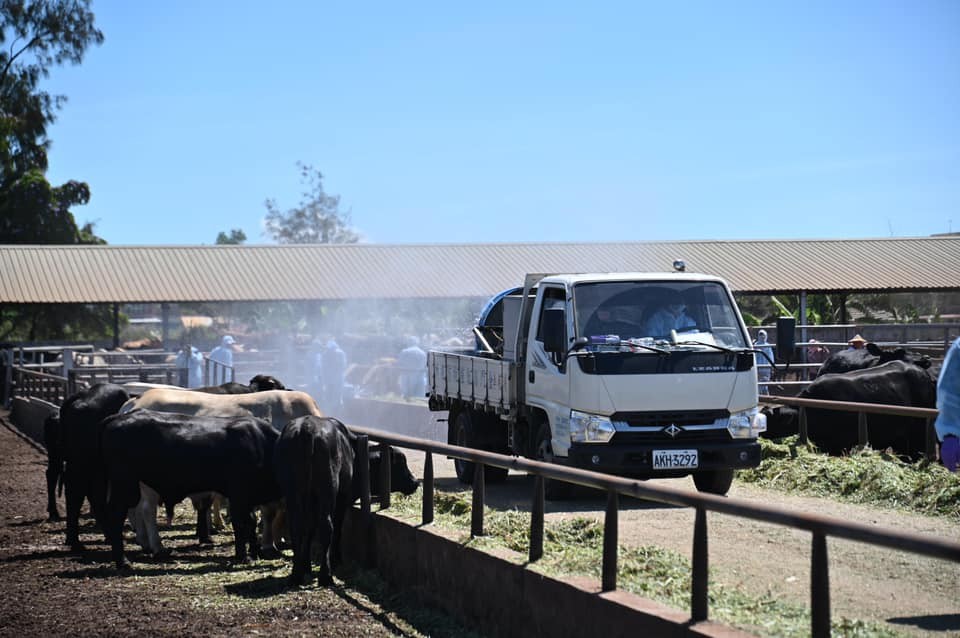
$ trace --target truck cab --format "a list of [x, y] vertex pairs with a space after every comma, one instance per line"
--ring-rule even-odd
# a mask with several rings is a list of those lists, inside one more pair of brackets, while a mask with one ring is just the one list
[[[595, 274], [528, 275], [524, 285], [495, 297], [484, 311], [477, 332], [477, 348], [472, 357], [499, 363], [507, 380], [498, 406], [490, 406], [475, 394], [499, 376], [489, 370], [470, 376], [468, 397], [464, 400], [462, 377], [456, 401], [435, 386], [431, 389], [431, 406], [451, 409], [451, 443], [469, 443], [460, 426], [468, 420], [474, 447], [509, 452], [581, 468], [635, 478], [692, 476], [699, 490], [726, 494], [736, 469], [760, 464], [758, 436], [765, 428], [765, 417], [758, 412], [757, 375], [751, 342], [728, 285], [718, 277], [688, 273], [599, 273]], [[465, 365], [474, 363], [457, 361], [461, 377]], [[502, 319], [502, 326], [490, 325]]]

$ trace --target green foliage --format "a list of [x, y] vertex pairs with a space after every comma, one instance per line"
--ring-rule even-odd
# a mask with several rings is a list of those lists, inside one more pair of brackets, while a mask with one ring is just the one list
[[238, 245], [242, 244], [247, 240], [247, 236], [242, 229], [231, 229], [229, 235], [221, 231], [218, 235], [215, 242], [218, 245]]
[[833, 457], [820, 453], [813, 447], [799, 444], [797, 435], [777, 442], [761, 438], [762, 460], [760, 467], [740, 471], [737, 476], [738, 480], [753, 483], [765, 488], [845, 500], [851, 502], [906, 510], [931, 515], [943, 516], [960, 521], [960, 474], [950, 473], [939, 464], [923, 460], [913, 463], [905, 462], [895, 455], [862, 447], [843, 457]]
[[350, 211], [340, 211], [340, 196], [326, 194], [322, 183], [323, 177], [322, 172], [298, 161], [298, 166], [301, 172], [301, 182], [307, 185], [307, 190], [303, 193], [299, 206], [284, 212], [279, 209], [274, 199], [266, 200], [265, 205], [268, 211], [265, 220], [267, 234], [280, 244], [303, 244], [356, 243], [360, 236], [350, 228]]

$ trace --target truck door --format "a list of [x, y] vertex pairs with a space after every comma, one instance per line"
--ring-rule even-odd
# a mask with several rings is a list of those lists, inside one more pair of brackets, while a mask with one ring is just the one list
[[549, 309], [562, 309], [565, 316], [564, 324], [565, 328], [564, 343], [570, 342], [570, 310], [565, 289], [559, 286], [543, 286], [529, 331], [525, 387], [527, 404], [541, 408], [546, 412], [550, 421], [554, 454], [565, 455], [569, 444], [569, 379], [565, 368], [557, 356], [545, 350], [542, 326], [545, 311]]

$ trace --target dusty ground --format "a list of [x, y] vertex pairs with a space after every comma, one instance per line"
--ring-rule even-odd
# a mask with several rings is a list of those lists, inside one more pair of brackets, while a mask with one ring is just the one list
[[[960, 636], [960, 564], [843, 540], [828, 539], [832, 616], [883, 622], [892, 630], [914, 636]], [[808, 607], [810, 603], [810, 533], [711, 512], [708, 517], [710, 567], [712, 579], [728, 586], [738, 586], [761, 597], [770, 592], [777, 598]], [[786, 495], [735, 482], [728, 496], [888, 528], [956, 540], [960, 539], [960, 523], [947, 520], [813, 498]], [[691, 557], [694, 512], [690, 509], [621, 499], [619, 542], [623, 545], [656, 545]], [[511, 474], [506, 484], [486, 487], [487, 506], [528, 511], [533, 482], [529, 477]], [[593, 516], [603, 521], [606, 498], [582, 496], [571, 501], [547, 502], [547, 519], [574, 516]], [[438, 489], [465, 489], [456, 479], [451, 460], [441, 459], [434, 461]], [[689, 479], [649, 481], [653, 484], [696, 490]], [[416, 475], [422, 476], [422, 455], [415, 451], [407, 452]]]
[[[64, 544], [63, 523], [47, 523], [44, 474], [47, 457], [3, 422], [0, 430], [0, 637], [173, 635], [178, 636], [299, 635], [364, 636], [427, 635], [416, 626], [423, 620], [397, 614], [390, 598], [380, 599], [338, 579], [336, 588], [312, 587], [288, 592], [282, 585], [290, 564], [283, 560], [255, 562], [248, 566], [233, 567], [231, 536], [217, 535], [217, 547], [200, 549], [193, 540], [187, 505], [178, 506], [177, 523], [163, 534], [165, 543], [174, 549], [174, 562], [160, 563], [138, 557], [138, 552], [127, 551], [134, 564], [134, 575], [120, 576], [111, 568], [108, 549], [88, 518], [81, 521], [81, 538], [90, 550], [84, 558], [69, 554]], [[431, 635], [459, 635], [464, 632], [454, 626]]]

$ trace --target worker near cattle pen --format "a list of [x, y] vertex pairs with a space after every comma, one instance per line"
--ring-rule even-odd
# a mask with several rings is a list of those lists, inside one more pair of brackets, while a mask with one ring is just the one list
[[937, 384], [937, 408], [939, 412], [935, 425], [937, 436], [940, 441], [940, 458], [946, 468], [952, 472], [956, 472], [960, 459], [960, 337], [958, 337], [948, 350], [941, 369]]
[[210, 384], [217, 385], [234, 380], [228, 371], [228, 368], [233, 368], [233, 356], [236, 345], [235, 339], [230, 335], [226, 335], [222, 337], [221, 344], [212, 350], [209, 355], [209, 359], [220, 364], [214, 367]]

